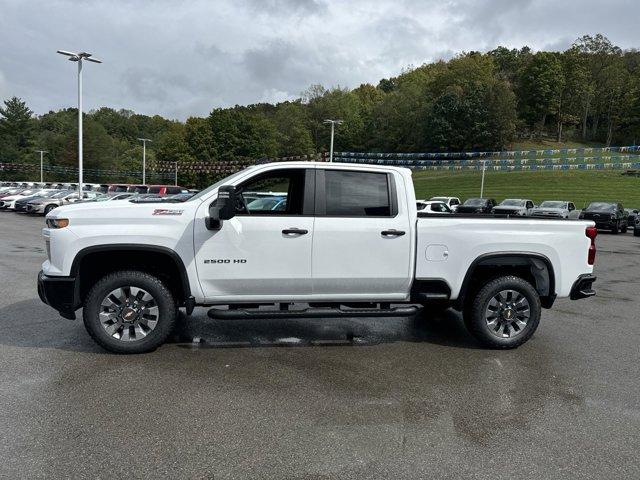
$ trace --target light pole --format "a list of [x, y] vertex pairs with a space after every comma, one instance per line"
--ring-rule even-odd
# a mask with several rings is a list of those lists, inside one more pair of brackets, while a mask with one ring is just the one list
[[174, 162], [175, 166], [175, 178], [174, 185], [177, 186], [178, 184], [178, 162], [176, 161]]
[[146, 186], [146, 142], [151, 142], [151, 140], [146, 138], [138, 138], [139, 141], [142, 141], [143, 145], [143, 163], [142, 184]]
[[79, 193], [79, 198], [82, 198], [83, 188], [83, 140], [82, 117], [82, 68], [83, 60], [85, 60], [96, 63], [103, 63], [95, 58], [91, 58], [92, 54], [84, 52], [75, 53], [58, 49], [57, 53], [68, 56], [70, 61], [78, 63], [78, 151], [79, 173], [79, 179], [78, 183]]
[[482, 160], [482, 173], [481, 188], [480, 197], [483, 198], [483, 193], [485, 176], [486, 164], [486, 160]]
[[327, 124], [331, 124], [331, 129], [330, 150], [330, 162], [334, 161], [333, 160], [334, 138], [335, 125], [339, 125], [343, 123], [343, 120], [338, 120], [326, 119], [323, 123]]
[[36, 150], [36, 153], [40, 153], [40, 183], [43, 183], [43, 155], [49, 152], [41, 150]]

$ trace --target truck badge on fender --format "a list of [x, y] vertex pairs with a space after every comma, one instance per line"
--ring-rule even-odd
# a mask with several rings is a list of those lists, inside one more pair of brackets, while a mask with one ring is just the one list
[[153, 215], [182, 215], [183, 211], [184, 210], [166, 209], [156, 209], [153, 211]]

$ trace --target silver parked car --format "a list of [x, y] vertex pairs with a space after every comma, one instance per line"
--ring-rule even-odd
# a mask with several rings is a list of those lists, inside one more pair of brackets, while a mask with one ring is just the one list
[[574, 203], [566, 201], [543, 201], [539, 206], [530, 211], [530, 215], [535, 217], [554, 218], [569, 218], [571, 212], [576, 209]]
[[[77, 202], [79, 198], [77, 191], [68, 190], [62, 191], [58, 194], [47, 198], [36, 199], [27, 203], [26, 208], [27, 213], [47, 215], [53, 209], [63, 205]], [[102, 194], [95, 192], [83, 192], [83, 199], [90, 199]]]

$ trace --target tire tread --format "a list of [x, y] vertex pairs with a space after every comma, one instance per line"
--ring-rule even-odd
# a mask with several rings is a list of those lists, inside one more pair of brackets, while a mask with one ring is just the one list
[[[83, 314], [83, 320], [86, 330], [95, 342], [108, 351], [120, 354], [144, 353], [152, 351], [164, 343], [173, 331], [176, 321], [176, 304], [171, 292], [159, 278], [145, 272], [134, 270], [123, 270], [110, 273], [101, 278], [90, 290], [84, 303]], [[161, 320], [151, 334], [139, 343], [135, 342], [128, 343], [115, 341], [109, 342], [101, 335], [100, 326], [97, 319], [91, 318], [92, 302], [101, 302], [100, 293], [106, 286], [112, 283], [119, 283], [126, 278], [126, 283], [136, 285], [136, 280], [144, 283], [149, 282], [159, 291], [160, 301], [154, 293], [153, 295], [157, 302], [167, 302], [166, 306], [160, 309]]]
[[[512, 275], [507, 275], [494, 278], [477, 291], [465, 309], [463, 317], [466, 327], [471, 334], [486, 347], [497, 349], [510, 349], [517, 348], [531, 338], [538, 326], [540, 318], [541, 306], [539, 295], [533, 286], [527, 281], [520, 277]], [[484, 315], [484, 309], [487, 298], [497, 287], [512, 288], [513, 284], [517, 285], [521, 288], [529, 293], [532, 299], [528, 298], [530, 305], [530, 309], [536, 312], [529, 320], [531, 326], [528, 331], [509, 342], [501, 341], [496, 337], [486, 331]], [[531, 300], [533, 300], [534, 305], [531, 305]]]

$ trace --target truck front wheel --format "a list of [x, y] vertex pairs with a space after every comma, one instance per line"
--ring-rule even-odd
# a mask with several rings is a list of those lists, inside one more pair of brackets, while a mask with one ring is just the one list
[[466, 326], [470, 333], [486, 347], [504, 349], [515, 348], [526, 342], [533, 334], [538, 327], [541, 311], [541, 306], [538, 293], [530, 283], [519, 277], [513, 276], [504, 276], [493, 279], [474, 295], [467, 304], [464, 314], [464, 319]]
[[151, 351], [163, 344], [172, 332], [176, 321], [176, 303], [170, 290], [155, 276], [139, 271], [118, 271], [107, 275], [97, 282], [87, 296], [83, 312], [83, 318], [86, 329], [93, 339], [106, 350], [116, 353], [143, 353]]

